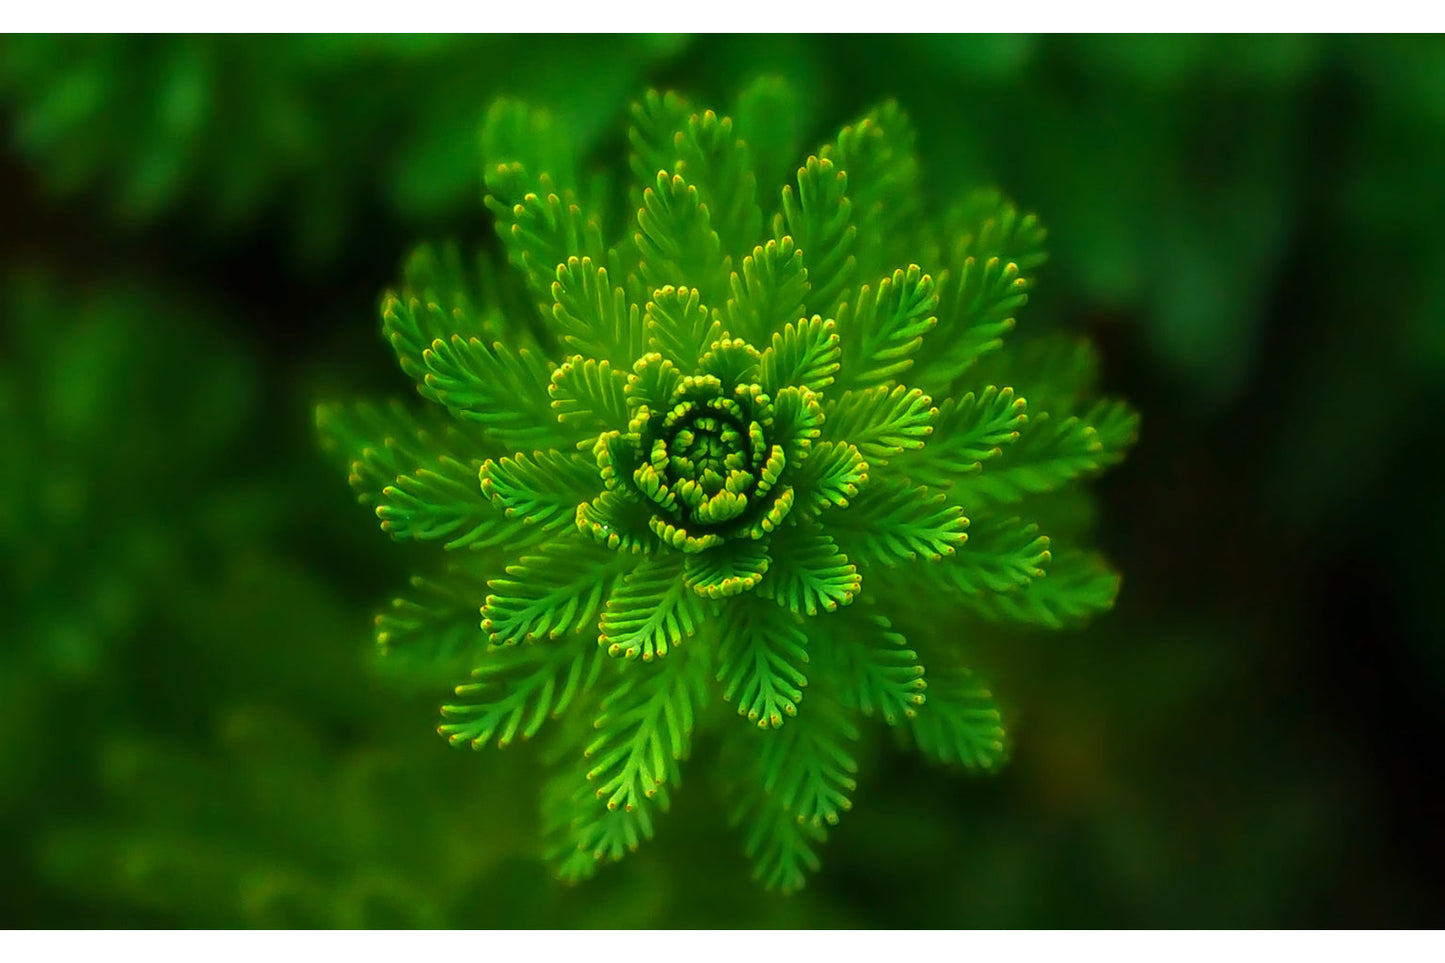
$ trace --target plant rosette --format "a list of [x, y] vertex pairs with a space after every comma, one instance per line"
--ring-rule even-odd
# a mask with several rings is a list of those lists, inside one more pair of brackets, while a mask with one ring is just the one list
[[[1084, 543], [1093, 509], [1077, 483], [1120, 459], [1137, 434], [1138, 417], [1123, 403], [1097, 397], [1097, 358], [1083, 342], [1047, 338], [1004, 347], [1043, 256], [1044, 230], [994, 191], [969, 193], [928, 218], [909, 123], [895, 104], [880, 106], [807, 158], [766, 219], [756, 184], [798, 148], [773, 119], [799, 110], [786, 85], [763, 79], [742, 92], [732, 119], [653, 92], [633, 107], [631, 225], [607, 240], [602, 213], [613, 199], [605, 178], [584, 176], [564, 130], [544, 113], [504, 100], [490, 111], [482, 141], [490, 167], [487, 198], [512, 270], [483, 257], [470, 266], [452, 249], [422, 248], [407, 264], [405, 287], [383, 300], [383, 332], [429, 405], [322, 405], [317, 416], [324, 441], [347, 461], [353, 486], [393, 539], [441, 541], [451, 561], [378, 617], [378, 640], [390, 659], [437, 672], [472, 670], [439, 730], [454, 744], [508, 744], [554, 728], [543, 805], [549, 848], [564, 879], [579, 880], [651, 837], [700, 727], [719, 730], [719, 764], [758, 879], [768, 887], [795, 890], [818, 864], [817, 846], [851, 804], [864, 718], [900, 729], [926, 758], [981, 771], [999, 767], [1007, 747], [996, 698], [964, 664], [954, 627], [1013, 621], [1062, 628], [1111, 607], [1120, 580]], [[706, 711], [715, 696], [734, 704], [750, 727]], [[1069, 542], [1052, 543], [1039, 519]]]

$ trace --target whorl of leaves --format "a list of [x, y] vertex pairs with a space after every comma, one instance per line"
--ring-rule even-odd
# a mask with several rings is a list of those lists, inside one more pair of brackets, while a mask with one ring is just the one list
[[[394, 539], [439, 541], [459, 559], [448, 576], [425, 580], [378, 625], [385, 647], [477, 661], [473, 676], [446, 705], [441, 733], [456, 745], [508, 744], [553, 728], [560, 765], [543, 793], [548, 836], [562, 876], [578, 880], [643, 843], [677, 787], [699, 723], [714, 696], [733, 707], [744, 723], [722, 728], [723, 758], [745, 849], [765, 886], [794, 890], [818, 864], [817, 846], [853, 804], [865, 720], [899, 728], [927, 758], [980, 771], [998, 768], [1008, 743], [992, 693], [950, 660], [931, 671], [917, 653], [939, 651], [957, 627], [1013, 620], [1058, 628], [1112, 606], [1119, 580], [1085, 545], [1057, 544], [1030, 516], [1040, 500], [1118, 461], [1137, 434], [1138, 418], [1124, 403], [1095, 396], [1094, 354], [1080, 347], [1003, 349], [1042, 259], [1043, 229], [996, 193], [973, 194], [930, 221], [909, 123], [895, 103], [874, 110], [799, 164], [791, 183], [773, 188], [777, 139], [744, 123], [775, 115], [780, 90], [771, 80], [745, 92], [738, 122], [669, 94], [648, 93], [631, 113], [632, 218], [611, 225], [562, 128], [512, 102], [488, 115], [487, 143], [515, 145], [515, 156], [492, 157], [487, 196], [514, 275], [488, 267], [469, 275], [454, 256], [419, 254], [383, 305], [383, 332], [421, 395], [451, 426], [401, 406], [324, 407], [317, 416], [325, 440], [349, 465], [354, 486]], [[907, 638], [899, 626], [935, 625], [934, 636]]]

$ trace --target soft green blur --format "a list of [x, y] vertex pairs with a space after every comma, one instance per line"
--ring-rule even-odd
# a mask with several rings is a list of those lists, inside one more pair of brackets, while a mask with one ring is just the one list
[[[1434, 600], [1445, 511], [1421, 455], [1436, 443], [1445, 396], [1444, 41], [1428, 37], [8, 37], [0, 38], [0, 252], [0, 923], [13, 927], [733, 927], [1440, 926], [1439, 832], [1418, 779], [1442, 744], [1445, 666]], [[886, 95], [910, 111], [934, 195], [997, 184], [1051, 228], [1051, 261], [1020, 328], [1073, 330], [1099, 343], [1108, 387], [1144, 413], [1143, 440], [1126, 465], [1095, 484], [1094, 524], [1125, 580], [1118, 610], [1080, 633], [1014, 632], [961, 643], [1011, 703], [1012, 764], [987, 780], [925, 768], [875, 734], [852, 811], [823, 848], [824, 871], [797, 897], [756, 891], [716, 788], [696, 765], [652, 843], [576, 890], [558, 885], [538, 857], [536, 751], [454, 751], [430, 731], [450, 683], [380, 667], [371, 652], [371, 619], [412, 568], [410, 550], [389, 543], [316, 447], [309, 418], [315, 401], [408, 391], [377, 334], [376, 300], [412, 244], [449, 237], [486, 245], [477, 123], [494, 95], [536, 98], [577, 129], [599, 164], [622, 155], [626, 103], [648, 85], [675, 87], [723, 109], [754, 74], [784, 75], [817, 111], [797, 119], [815, 144]]]

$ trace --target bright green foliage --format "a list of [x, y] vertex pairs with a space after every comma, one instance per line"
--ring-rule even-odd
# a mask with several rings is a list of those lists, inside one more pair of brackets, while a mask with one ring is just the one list
[[433, 667], [464, 673], [485, 641], [473, 624], [472, 613], [476, 610], [475, 598], [487, 588], [468, 565], [451, 565], [443, 578], [412, 577], [410, 594], [393, 600], [389, 609], [376, 616], [376, 639], [382, 658], [401, 669], [411, 664], [419, 668]]
[[[399, 407], [320, 410], [322, 430], [350, 458], [354, 483], [396, 539], [435, 539], [460, 552], [452, 583], [473, 594], [470, 610], [431, 585], [386, 616], [383, 643], [434, 630], [439, 659], [464, 650], [475, 658], [474, 682], [458, 688], [440, 732], [472, 746], [532, 737], [557, 716], [543, 818], [561, 876], [578, 880], [651, 838], [700, 726], [719, 727], [727, 779], [760, 881], [793, 890], [818, 863], [816, 846], [852, 805], [865, 717], [908, 731], [921, 751], [937, 761], [987, 769], [1001, 764], [1005, 738], [993, 697], [951, 659], [931, 676], [898, 624], [974, 617], [1058, 626], [1110, 607], [1118, 579], [1079, 546], [1056, 549], [1030, 516], [1031, 502], [1117, 461], [1134, 438], [1138, 418], [1122, 403], [1093, 397], [1093, 356], [1084, 350], [1028, 352], [1044, 376], [1033, 404], [1034, 369], [993, 364], [1042, 259], [1042, 228], [995, 193], [975, 194], [928, 224], [910, 124], [895, 104], [881, 106], [801, 164], [794, 184], [763, 192], [746, 129], [670, 94], [651, 93], [632, 112], [633, 221], [612, 226], [580, 177], [564, 128], [514, 102], [489, 114], [488, 202], [515, 275], [510, 283], [483, 267], [474, 286], [446, 255], [412, 259], [403, 291], [385, 298], [382, 328], [423, 397], [450, 411], [457, 428], [424, 427]], [[738, 726], [704, 710], [716, 695], [751, 724]], [[748, 101], [761, 115], [780, 92], [764, 85]], [[426, 621], [423, 597], [434, 597], [451, 626]]]
[[727, 607], [719, 659], [718, 679], [724, 686], [724, 700], [736, 701], [739, 713], [762, 727], [780, 728], [786, 718], [797, 714], [797, 704], [803, 697], [802, 688], [807, 685], [806, 665], [809, 660], [805, 650], [806, 636], [791, 613], [746, 597]]
[[456, 696], [476, 700], [463, 705], [443, 707], [444, 717], [465, 720], [440, 726], [438, 731], [454, 744], [469, 742], [476, 748], [495, 738], [498, 746], [503, 748], [517, 738], [533, 738], [546, 720], [564, 711], [582, 686], [594, 682], [601, 661], [592, 647], [558, 645], [549, 649], [538, 646], [515, 646], [500, 652], [489, 652], [472, 675], [479, 681], [457, 687]]
[[666, 655], [669, 649], [695, 634], [708, 610], [701, 599], [682, 579], [682, 560], [674, 555], [652, 555], [644, 558], [624, 576], [621, 583], [605, 604], [600, 624], [600, 637], [609, 640], [608, 653], [630, 659], [639, 656], [645, 661]]
[[977, 682], [967, 670], [957, 669], [934, 680], [928, 711], [919, 714], [909, 729], [920, 752], [934, 761], [960, 764], [970, 769], [990, 769], [1002, 764], [1007, 749], [1006, 734], [992, 693]]

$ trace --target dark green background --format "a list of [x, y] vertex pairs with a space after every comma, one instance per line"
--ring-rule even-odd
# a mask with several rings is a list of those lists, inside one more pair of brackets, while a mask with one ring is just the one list
[[[868, 37], [58, 38], [0, 37], [0, 863], [0, 921], [11, 927], [173, 926], [1430, 927], [1442, 925], [1438, 800], [1424, 788], [1440, 763], [1445, 680], [1436, 556], [1445, 528], [1436, 459], [1445, 391], [1445, 43], [1434, 37]], [[1099, 542], [1126, 577], [1116, 612], [1078, 633], [1005, 632], [976, 646], [1009, 711], [1015, 756], [999, 778], [930, 770], [881, 738], [868, 745], [855, 806], [824, 850], [824, 871], [792, 899], [757, 892], [703, 765], [696, 765], [654, 840], [630, 860], [569, 891], [537, 859], [534, 747], [476, 754], [451, 750], [430, 731], [444, 688], [375, 665], [369, 619], [425, 553], [388, 542], [315, 447], [311, 421], [316, 400], [410, 393], [378, 333], [376, 303], [412, 244], [439, 237], [493, 245], [480, 197], [475, 127], [491, 96], [505, 92], [550, 104], [604, 165], [622, 160], [625, 103], [648, 85], [674, 87], [720, 109], [759, 71], [790, 78], [812, 111], [792, 121], [814, 146], [886, 95], [910, 111], [932, 195], [996, 184], [1050, 225], [1052, 259], [1019, 328], [1085, 332], [1102, 348], [1106, 386], [1143, 412], [1142, 440], [1125, 465], [1096, 482]]]

